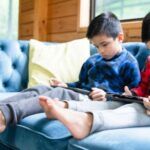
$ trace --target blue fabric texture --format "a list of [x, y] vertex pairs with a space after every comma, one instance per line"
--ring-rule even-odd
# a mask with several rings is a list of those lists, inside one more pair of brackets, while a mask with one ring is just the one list
[[136, 59], [125, 49], [123, 49], [121, 53], [118, 54], [109, 60], [107, 60], [103, 58], [98, 54], [96, 54], [92, 56], [84, 63], [79, 77], [79, 81], [77, 82], [72, 83], [68, 83], [68, 86], [73, 87], [75, 87], [83, 89], [91, 90], [92, 87], [95, 87], [100, 88], [110, 93], [120, 93], [124, 92], [124, 86], [128, 86], [130, 88], [136, 87], [140, 81], [140, 73], [138, 64]]
[[21, 90], [27, 87], [28, 77], [28, 53], [29, 45], [27, 41], [20, 41], [4, 40], [0, 40], [0, 92], [16, 92]]
[[132, 128], [120, 129], [103, 131], [96, 133], [82, 140], [78, 140], [72, 139], [69, 141], [68, 150], [150, 150], [150, 127], [143, 127], [139, 128]]
[[[20, 123], [15, 126], [8, 127], [6, 131], [0, 134], [0, 148], [10, 150], [10, 146], [12, 148], [23, 150], [62, 150], [70, 149], [68, 150], [75, 149], [73, 150], [82, 149], [95, 150], [99, 149], [104, 150], [104, 149], [115, 150], [142, 150], [140, 149], [149, 150], [150, 148], [150, 127], [123, 129], [103, 131], [92, 135], [80, 141], [78, 141], [72, 138], [68, 130], [58, 121], [54, 120], [50, 121], [46, 119], [44, 113], [40, 114], [37, 114], [24, 118]], [[28, 63], [29, 41], [18, 41], [4, 40], [0, 40], [0, 100], [16, 93], [27, 87], [28, 79]], [[138, 62], [141, 70], [143, 68], [144, 64], [149, 53], [144, 43], [134, 43], [124, 43], [123, 46], [135, 56]], [[91, 47], [91, 54], [95, 54], [97, 50], [92, 44]], [[45, 43], [48, 44], [60, 44], [58, 43]]]
[[15, 126], [10, 126], [4, 133], [0, 134], [0, 137], [1, 141], [10, 147], [13, 147], [18, 148], [21, 150], [44, 150], [67, 149], [68, 143], [67, 141], [71, 138], [71, 134], [70, 133], [60, 122], [56, 120], [50, 121], [47, 119], [46, 118], [44, 113], [39, 113], [41, 114], [38, 114], [27, 117], [20, 122], [20, 123]]

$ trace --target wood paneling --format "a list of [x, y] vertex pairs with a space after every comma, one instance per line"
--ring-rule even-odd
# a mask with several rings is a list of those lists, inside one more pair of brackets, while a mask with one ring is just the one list
[[20, 10], [24, 12], [25, 11], [33, 10], [34, 6], [34, 0], [30, 0], [26, 1], [22, 1], [20, 2], [22, 6], [22, 10]]
[[49, 0], [49, 4], [60, 3], [65, 2], [70, 0]]
[[56, 42], [54, 41], [61, 42], [65, 42], [71, 40], [77, 39], [80, 38], [84, 38], [85, 37], [85, 33], [70, 32], [66, 33], [62, 33], [54, 34], [48, 34], [48, 41], [51, 41]]
[[[20, 0], [19, 21], [19, 38], [21, 39], [34, 38], [41, 40], [61, 42], [67, 41], [79, 38], [85, 37], [86, 32], [86, 28], [80, 33], [77, 27], [78, 11], [79, 11], [78, 6], [78, 0]], [[132, 22], [123, 22], [122, 24], [124, 32], [125, 38], [124, 42], [133, 41], [140, 41], [141, 39], [141, 21], [136, 21]]]
[[20, 16], [20, 22], [19, 20], [20, 24], [24, 24], [33, 22], [33, 18], [34, 12], [33, 10], [29, 10], [31, 11], [22, 12]]
[[142, 24], [141, 23], [143, 22], [139, 21], [135, 21], [133, 22], [128, 22], [122, 23], [123, 28], [125, 37], [125, 40], [123, 41], [128, 42], [137, 41], [141, 41], [141, 28]]
[[76, 11], [77, 7], [77, 1], [75, 0], [68, 0], [70, 1], [66, 1], [62, 3], [58, 3], [51, 5], [48, 6], [48, 19], [55, 18], [59, 17], [72, 16], [77, 14], [77, 9]]
[[25, 36], [29, 36], [33, 35], [33, 23], [28, 23], [30, 24], [24, 24], [20, 25], [20, 29], [22, 32], [20, 34], [21, 37]]
[[36, 0], [36, 2], [34, 4], [34, 23], [33, 38], [43, 41], [47, 41], [47, 28], [48, 16], [47, 18], [48, 12], [48, 0]]
[[72, 31], [76, 32], [76, 25], [77, 27], [76, 22], [76, 16], [69, 16], [71, 17], [66, 17], [53, 19], [48, 21], [48, 33], [63, 33]]
[[19, 6], [19, 39], [23, 39], [28, 40], [26, 39], [30, 38], [28, 39], [33, 38], [33, 27], [34, 19], [33, 21], [34, 17], [33, 19], [34, 11], [34, 4], [35, 0], [20, 0], [19, 3], [20, 1]]
[[23, 4], [33, 1], [34, 0], [20, 0], [20, 3]]
[[20, 36], [19, 39], [22, 40], [26, 40], [33, 39], [33, 35], [28, 36], [30, 35], [26, 36]]

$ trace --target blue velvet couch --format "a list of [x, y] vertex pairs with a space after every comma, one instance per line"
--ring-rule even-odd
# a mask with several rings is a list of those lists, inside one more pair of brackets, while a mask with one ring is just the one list
[[[73, 139], [70, 133], [58, 120], [48, 121], [43, 113], [40, 114], [36, 114], [25, 118], [21, 121], [15, 126], [9, 126], [6, 131], [0, 134], [0, 150], [18, 149], [23, 150], [85, 150], [150, 150], [150, 127], [131, 128], [110, 130], [99, 132], [92, 135], [82, 140], [77, 140]], [[4, 40], [0, 40], [0, 100], [13, 95], [17, 93], [23, 89], [27, 87], [28, 77], [28, 63], [29, 41], [18, 41]], [[144, 43], [137, 42], [139, 43], [124, 43], [123, 46], [133, 54], [137, 59], [139, 63], [140, 69], [142, 69], [145, 62], [146, 58], [149, 54]], [[91, 55], [96, 52], [95, 47], [91, 45]], [[56, 44], [54, 43], [48, 43], [51, 44]]]

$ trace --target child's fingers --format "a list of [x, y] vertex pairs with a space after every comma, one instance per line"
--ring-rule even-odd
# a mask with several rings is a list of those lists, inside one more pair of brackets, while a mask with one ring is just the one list
[[150, 102], [145, 99], [146, 100], [143, 100], [145, 108], [149, 110], [150, 110]]
[[106, 99], [104, 95], [94, 95], [92, 98], [93, 101], [101, 101]]
[[124, 89], [125, 93], [123, 94], [128, 95], [132, 95], [131, 91], [129, 90], [128, 86], [125, 86]]

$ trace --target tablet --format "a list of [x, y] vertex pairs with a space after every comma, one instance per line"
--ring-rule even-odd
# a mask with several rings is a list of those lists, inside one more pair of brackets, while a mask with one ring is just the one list
[[126, 95], [112, 94], [108, 94], [107, 93], [106, 98], [111, 100], [114, 101], [118, 101], [130, 103], [130, 102], [134, 102], [143, 104], [143, 100], [142, 97], [134, 96]]

